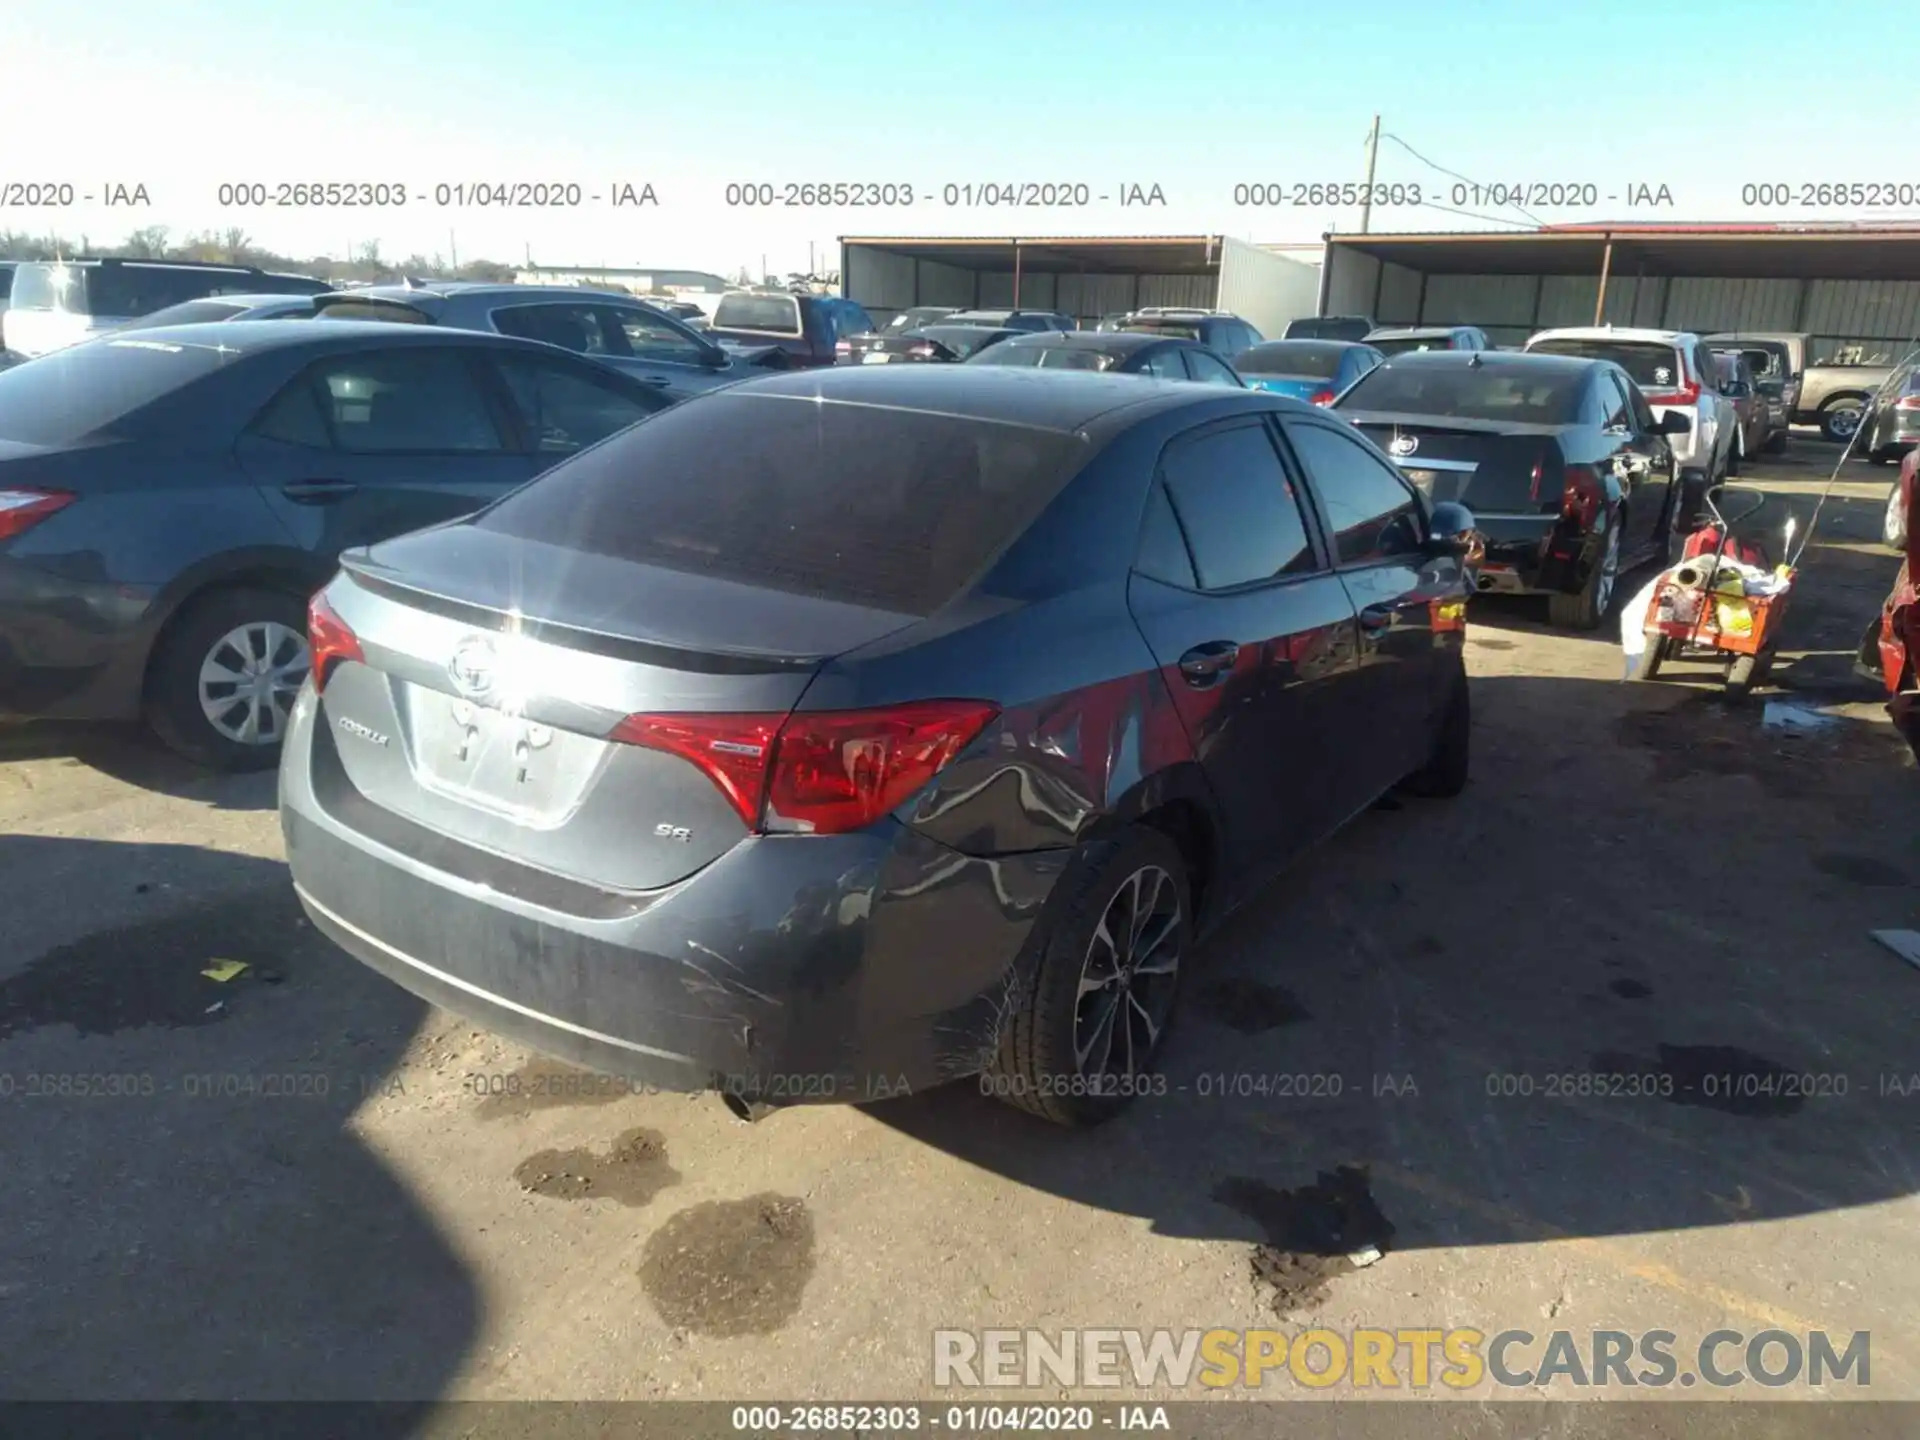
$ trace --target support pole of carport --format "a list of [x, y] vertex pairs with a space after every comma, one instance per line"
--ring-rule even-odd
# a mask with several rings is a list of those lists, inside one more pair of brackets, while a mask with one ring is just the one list
[[1334, 255], [1328, 242], [1328, 235], [1323, 233], [1323, 252], [1315, 316], [1325, 317], [1330, 293], [1330, 281]]
[[1013, 240], [1014, 254], [1013, 289], [1012, 308], [1016, 309], [1020, 308], [1022, 281], [1022, 242], [1017, 238]]
[[1593, 325], [1599, 326], [1603, 323], [1604, 309], [1613, 249], [1611, 233], [1606, 235]]

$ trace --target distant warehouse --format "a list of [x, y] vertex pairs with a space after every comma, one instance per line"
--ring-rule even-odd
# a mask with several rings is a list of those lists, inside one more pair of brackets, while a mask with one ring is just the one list
[[613, 286], [640, 294], [659, 291], [679, 292], [720, 293], [730, 288], [730, 283], [720, 275], [695, 270], [638, 268], [604, 268], [529, 265], [516, 271], [515, 280], [519, 284]]
[[1152, 306], [1228, 310], [1275, 338], [1291, 319], [1314, 314], [1320, 279], [1314, 267], [1257, 245], [1221, 236], [922, 238], [842, 237], [840, 270], [845, 294], [881, 322], [902, 310], [922, 305], [994, 309], [1022, 308], [1059, 311], [1087, 325], [1103, 316]]

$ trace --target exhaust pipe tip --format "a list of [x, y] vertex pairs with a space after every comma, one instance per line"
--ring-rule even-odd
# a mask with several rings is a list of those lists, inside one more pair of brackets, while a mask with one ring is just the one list
[[722, 1091], [722, 1101], [726, 1109], [737, 1119], [746, 1124], [753, 1124], [763, 1119], [776, 1108], [766, 1103], [750, 1100], [733, 1091]]
[[1488, 576], [1483, 575], [1476, 577], [1477, 589], [1481, 592], [1488, 592], [1494, 589], [1494, 582], [1492, 578]]

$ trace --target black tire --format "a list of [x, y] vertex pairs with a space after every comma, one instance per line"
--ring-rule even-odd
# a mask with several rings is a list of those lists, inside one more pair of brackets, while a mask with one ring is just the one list
[[1743, 698], [1765, 684], [1770, 674], [1773, 656], [1770, 650], [1763, 650], [1754, 655], [1736, 655], [1729, 666], [1724, 690], [1730, 697]]
[[[278, 704], [282, 687], [271, 685], [274, 700], [255, 712], [263, 718], [270, 710], [276, 718], [274, 725], [262, 725], [263, 740], [248, 744], [223, 733], [208, 717], [201, 702], [201, 673], [224, 637], [248, 627], [276, 626], [300, 638], [297, 658], [283, 647], [270, 657], [288, 677], [305, 672], [306, 602], [292, 593], [253, 588], [215, 590], [193, 600], [168, 624], [149, 664], [145, 712], [150, 729], [172, 750], [199, 765], [231, 773], [269, 769], [278, 763], [286, 710]], [[285, 704], [290, 707], [298, 682], [284, 692]], [[229, 646], [222, 654], [238, 657]]]
[[1778, 455], [1786, 453], [1789, 439], [1789, 431], [1784, 427], [1769, 434], [1764, 446], [1764, 453], [1771, 455]]
[[1678, 534], [1690, 534], [1699, 527], [1705, 517], [1705, 496], [1709, 486], [1705, 473], [1700, 471], [1681, 471], [1678, 484], [1679, 496], [1675, 506], [1673, 528]]
[[1549, 620], [1555, 627], [1583, 631], [1596, 630], [1604, 621], [1611, 606], [1621, 561], [1621, 535], [1624, 512], [1616, 511], [1610, 516], [1607, 542], [1612, 554], [1611, 572], [1604, 554], [1601, 561], [1593, 566], [1582, 589], [1574, 594], [1555, 593], [1548, 596]]
[[1729, 443], [1724, 474], [1728, 478], [1739, 476], [1744, 459], [1744, 433], [1736, 425], [1734, 437]]
[[1667, 636], [1656, 635], [1649, 637], [1640, 667], [1635, 674], [1636, 680], [1649, 681], [1657, 678], [1665, 663], [1671, 656], [1671, 642]]
[[1865, 458], [1872, 464], [1882, 466], [1889, 464], [1894, 457], [1888, 450], [1882, 448], [1870, 451]]
[[1462, 664], [1451, 686], [1448, 704], [1437, 729], [1433, 750], [1426, 764], [1402, 783], [1407, 793], [1426, 798], [1454, 798], [1463, 791], [1469, 779], [1471, 740], [1470, 682]]
[[[1865, 417], [1866, 400], [1862, 397], [1842, 395], [1830, 398], [1822, 406], [1817, 416], [1823, 436], [1834, 443], [1847, 444], [1859, 427], [1859, 421]], [[1841, 419], [1836, 429], [1836, 420], [1842, 413], [1850, 410], [1855, 417], [1850, 424]]]
[[[1063, 1127], [1089, 1127], [1112, 1118], [1148, 1087], [1136, 1083], [1130, 1095], [1119, 1077], [1109, 1075], [1091, 1087], [1075, 1052], [1081, 1020], [1095, 1021], [1101, 992], [1080, 994], [1081, 977], [1101, 947], [1097, 938], [1110, 907], [1125, 903], [1124, 894], [1133, 877], [1158, 871], [1170, 882], [1175, 914], [1167, 942], [1174, 947], [1175, 967], [1164, 993], [1155, 990], [1155, 1005], [1163, 1005], [1160, 1022], [1133, 1072], [1137, 1079], [1148, 1075], [1177, 1007], [1178, 986], [1191, 945], [1190, 887], [1181, 851], [1165, 834], [1139, 824], [1084, 849], [1062, 882], [1035, 937], [1039, 952], [1025, 993], [1003, 1023], [996, 1052], [982, 1078], [983, 1090]], [[1125, 990], [1113, 1005], [1126, 1008], [1133, 996]], [[1131, 1026], [1140, 1023], [1134, 1009], [1122, 1009]]]

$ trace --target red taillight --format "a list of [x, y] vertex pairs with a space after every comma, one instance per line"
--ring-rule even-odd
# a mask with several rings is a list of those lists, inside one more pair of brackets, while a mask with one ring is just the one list
[[1336, 392], [1331, 389], [1323, 389], [1310, 396], [1310, 403], [1319, 406], [1330, 405], [1336, 397]]
[[1895, 408], [1899, 410], [1913, 410], [1920, 409], [1920, 394], [1908, 394], [1900, 397], [1895, 403]]
[[1684, 407], [1696, 404], [1701, 394], [1701, 386], [1696, 382], [1688, 382], [1675, 390], [1647, 394], [1646, 398], [1651, 404]]
[[838, 340], [835, 345], [835, 352], [837, 357], [846, 357], [852, 355], [852, 347], [850, 342], [846, 340]]
[[364, 653], [356, 635], [327, 602], [323, 593], [316, 593], [310, 601], [308, 613], [308, 632], [311, 670], [316, 692], [323, 690], [333, 665], [342, 660], [365, 661]]
[[26, 489], [0, 489], [0, 541], [17, 536], [72, 502], [75, 497], [71, 493]]
[[1590, 470], [1571, 468], [1566, 472], [1563, 494], [1563, 513], [1577, 522], [1583, 530], [1591, 528], [1604, 501], [1604, 490], [1599, 480]]
[[680, 755], [704, 771], [750, 827], [770, 832], [841, 833], [869, 825], [916, 794], [999, 714], [997, 706], [979, 701], [933, 700], [858, 711], [765, 715], [645, 714], [629, 717], [614, 729], [611, 739]]

